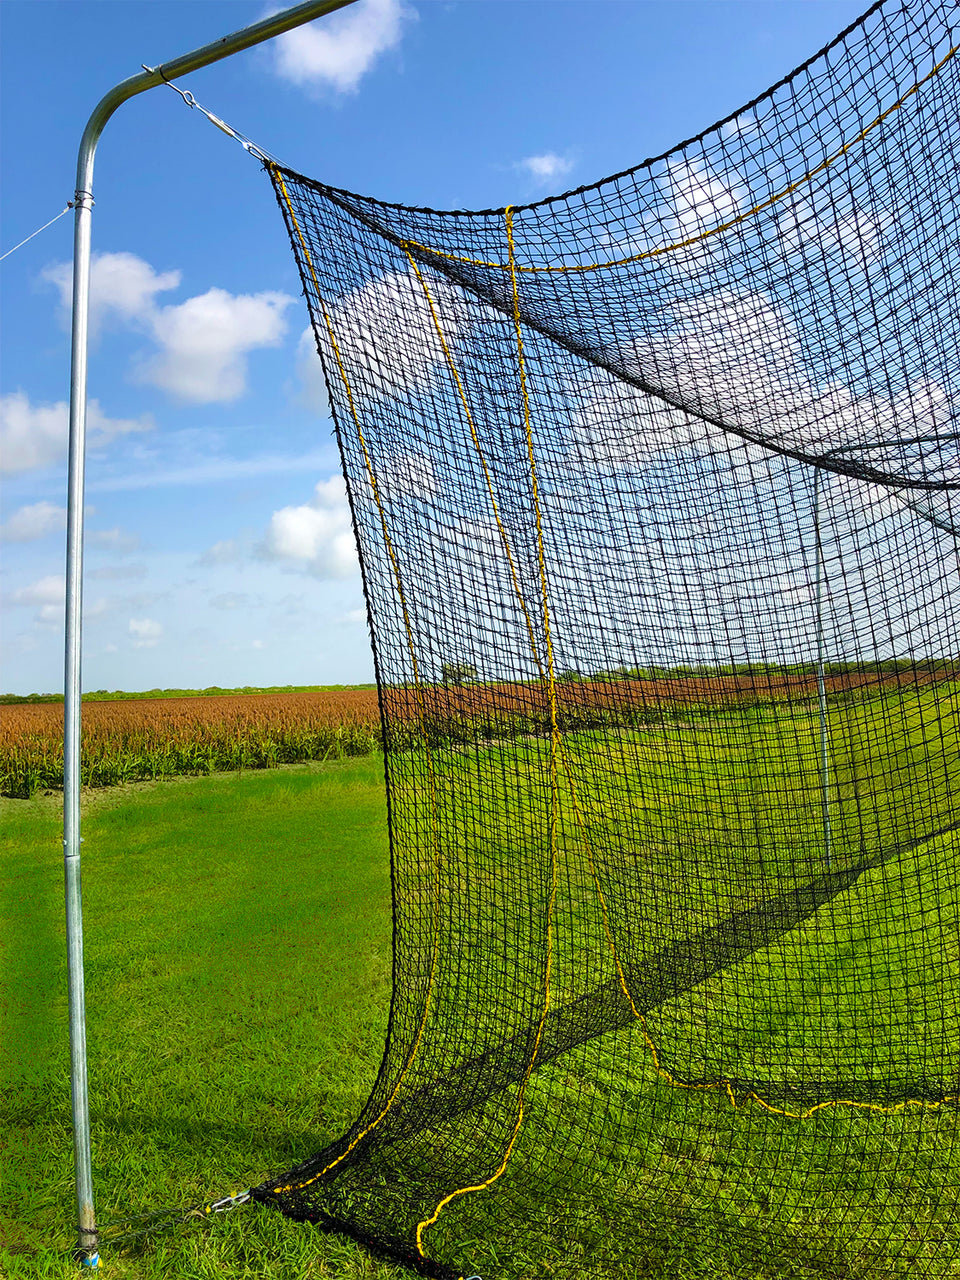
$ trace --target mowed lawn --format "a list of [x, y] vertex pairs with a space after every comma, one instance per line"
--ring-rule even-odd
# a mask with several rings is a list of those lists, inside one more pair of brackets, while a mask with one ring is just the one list
[[[101, 1223], [188, 1205], [247, 1187], [313, 1152], [345, 1129], [360, 1110], [379, 1064], [390, 994], [390, 884], [381, 758], [372, 757], [97, 791], [85, 803], [84, 896], [95, 1189]], [[640, 1045], [631, 1080], [608, 1073], [606, 1036], [535, 1074], [531, 1108], [568, 1116], [569, 1141], [597, 1142], [585, 1077], [602, 1086], [635, 1137], [646, 1135], [642, 1167], [618, 1166], [614, 1122], [606, 1174], [573, 1162], [543, 1190], [507, 1173], [497, 1193], [475, 1197], [468, 1220], [448, 1220], [485, 1280], [601, 1280], [873, 1280], [891, 1260], [897, 1275], [959, 1276], [955, 1110], [882, 1115], [832, 1109], [807, 1122], [789, 1122], [745, 1101], [733, 1109], [722, 1090], [693, 1096], [662, 1081]], [[73, 1215], [59, 811], [51, 798], [0, 802], [4, 836], [0, 878], [0, 1267], [12, 1277], [70, 1276]], [[104, 1251], [106, 1274], [123, 1278], [384, 1277], [406, 1274], [339, 1238], [250, 1206], [211, 1222], [164, 1227], [135, 1249]], [[694, 832], [710, 791], [714, 824], [738, 803], [733, 790], [745, 747], [724, 763], [728, 729], [664, 728], [643, 736], [632, 791], [659, 784], [674, 827]], [[883, 907], [883, 871], [864, 880], [869, 909], [837, 904], [835, 968], [855, 1012], [858, 949], [870, 935], [886, 955], [901, 937], [928, 927], [919, 917], [907, 931]], [[958, 840], [953, 834], [931, 843], [910, 861], [918, 899], [953, 912]], [[620, 738], [597, 734], [570, 742], [603, 791], [629, 779]], [[742, 1001], [802, 1002], [789, 973], [775, 972], [760, 954], [739, 970]], [[543, 754], [534, 742], [485, 747], [470, 770], [521, 770]], [[925, 749], [924, 699], [887, 742], [900, 760]], [[766, 776], [755, 787], [770, 799], [765, 822], [774, 846], [790, 847], [805, 831], [777, 821], [778, 782]], [[763, 757], [771, 728], [759, 712], [744, 740]], [[466, 756], [442, 751], [438, 778], [461, 776]], [[893, 801], [882, 822], [902, 839], [906, 811]], [[863, 711], [865, 742], [873, 719], [890, 713], [881, 702]], [[953, 808], [949, 795], [935, 788], [929, 799], [934, 813]], [[678, 784], [697, 775], [704, 803]], [[762, 1032], [782, 1057], [780, 1026]], [[691, 751], [716, 763], [692, 770]]]
[[[99, 791], [88, 801], [84, 826], [83, 867], [88, 1025], [95, 1189], [100, 1221], [190, 1204], [247, 1187], [309, 1153], [346, 1128], [361, 1107], [379, 1063], [390, 996], [391, 940], [389, 865], [381, 757]], [[0, 1273], [18, 1277], [77, 1275], [68, 1257], [76, 1211], [73, 1205], [59, 805], [41, 798], [30, 801], [0, 800], [3, 833], [0, 892]], [[353, 1244], [286, 1221], [279, 1213], [248, 1209], [209, 1228], [178, 1228], [160, 1234], [139, 1254], [103, 1253], [109, 1276], [388, 1276], [397, 1270], [371, 1261]]]

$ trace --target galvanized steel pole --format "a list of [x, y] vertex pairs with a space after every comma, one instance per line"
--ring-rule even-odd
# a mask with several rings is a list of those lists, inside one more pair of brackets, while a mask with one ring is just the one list
[[108, 119], [124, 101], [142, 92], [213, 63], [354, 2], [350, 0], [311, 0], [283, 11], [174, 60], [120, 82], [101, 99], [88, 120], [79, 148], [75, 200], [66, 579], [64, 742], [64, 851], [72, 1100], [78, 1227], [78, 1260], [95, 1268], [99, 1260], [92, 1185], [86, 1045], [80, 857], [80, 767], [83, 522], [87, 365], [93, 175], [96, 145]]

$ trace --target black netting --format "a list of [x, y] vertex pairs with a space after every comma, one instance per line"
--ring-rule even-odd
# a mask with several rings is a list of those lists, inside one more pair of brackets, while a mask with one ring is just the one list
[[516, 209], [454, 214], [383, 204], [270, 167], [308, 299], [336, 425], [362, 559], [383, 714], [393, 854], [394, 990], [385, 1059], [365, 1110], [342, 1139], [254, 1193], [288, 1213], [346, 1231], [432, 1275], [628, 1275], [654, 1265], [662, 1241], [703, 1231], [729, 1243], [728, 1275], [760, 1276], [769, 1249], [797, 1276], [955, 1275], [960, 1021], [958, 522], [960, 518], [960, 56], [955, 56], [952, 3], [879, 4], [823, 53], [731, 119], [656, 161], [565, 196]]

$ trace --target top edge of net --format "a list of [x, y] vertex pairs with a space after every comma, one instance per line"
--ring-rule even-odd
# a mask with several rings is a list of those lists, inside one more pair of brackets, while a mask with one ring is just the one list
[[719, 131], [725, 126], [760, 104], [768, 100], [779, 90], [804, 73], [864, 25], [875, 13], [884, 8], [906, 13], [914, 6], [911, 0], [876, 0], [871, 6], [820, 49], [760, 94], [695, 135], [674, 145], [658, 155], [595, 181], [533, 202], [481, 209], [438, 209], [428, 206], [411, 205], [396, 201], [388, 201], [324, 183], [285, 166], [276, 164], [270, 166], [319, 190], [386, 209], [448, 217], [503, 216], [508, 208], [516, 214], [541, 208], [592, 192], [674, 157]]

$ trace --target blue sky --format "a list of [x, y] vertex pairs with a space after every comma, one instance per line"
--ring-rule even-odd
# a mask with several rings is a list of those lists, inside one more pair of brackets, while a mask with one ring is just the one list
[[[329, 420], [304, 335], [307, 318], [292, 258], [268, 182], [253, 160], [169, 89], [155, 89], [120, 108], [101, 140], [95, 179], [94, 341], [91, 358], [84, 688], [362, 682], [372, 678], [372, 660]], [[290, 166], [328, 182], [390, 200], [439, 207], [481, 208], [523, 202], [603, 177], [661, 152], [734, 110], [815, 51], [858, 15], [864, 0], [768, 0], [764, 3], [511, 0], [362, 0], [350, 10], [182, 80], [201, 102]], [[62, 689], [62, 596], [68, 336], [63, 298], [69, 284], [72, 220], [68, 215], [2, 264], [2, 691], [22, 693]], [[2, 17], [3, 252], [61, 209], [72, 195], [77, 142], [92, 105], [118, 80], [258, 19], [266, 9], [243, 0], [5, 0]]]

